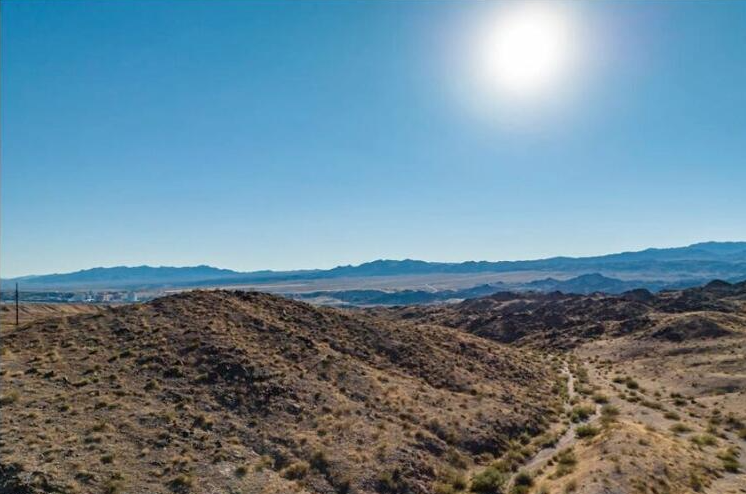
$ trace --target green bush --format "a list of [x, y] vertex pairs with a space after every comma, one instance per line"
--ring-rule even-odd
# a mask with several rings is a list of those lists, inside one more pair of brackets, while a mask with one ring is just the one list
[[595, 403], [602, 404], [606, 404], [610, 401], [606, 395], [599, 393], [594, 393], [592, 397], [592, 398]]
[[716, 455], [722, 461], [724, 470], [733, 473], [739, 473], [740, 465], [738, 460], [739, 452], [738, 448], [732, 447], [723, 450]]
[[516, 475], [512, 491], [512, 494], [524, 494], [528, 493], [530, 489], [533, 484], [533, 478], [529, 473], [525, 471], [521, 471]]
[[573, 450], [568, 448], [561, 451], [554, 458], [557, 463], [557, 467], [555, 473], [555, 477], [561, 477], [570, 473], [574, 470], [577, 463], [577, 459]]
[[494, 466], [490, 466], [485, 469], [474, 476], [472, 480], [470, 489], [474, 492], [489, 494], [501, 494], [504, 486], [507, 480], [506, 475], [504, 471]]
[[715, 446], [718, 442], [716, 438], [709, 434], [701, 434], [692, 437], [691, 440], [693, 443], [701, 447], [710, 446]]
[[620, 412], [619, 408], [615, 406], [607, 404], [601, 408], [601, 413], [603, 418], [612, 419], [618, 416]]
[[626, 387], [630, 389], [635, 390], [639, 389], [639, 383], [633, 379], [631, 378], [627, 378], [626, 377], [625, 382]]
[[670, 427], [671, 431], [677, 434], [687, 433], [692, 431], [692, 429], [683, 423], [678, 422], [674, 424]]
[[575, 430], [576, 437], [581, 438], [590, 438], [596, 436], [600, 432], [598, 428], [591, 425], [579, 425]]
[[462, 491], [467, 488], [468, 483], [466, 478], [463, 473], [452, 468], [447, 468], [441, 471], [437, 482], [440, 486], [441, 493], [448, 491], [455, 492]]
[[591, 416], [595, 413], [595, 407], [592, 405], [578, 405], [573, 407], [571, 411], [570, 418], [573, 422], [578, 422], [587, 420]]

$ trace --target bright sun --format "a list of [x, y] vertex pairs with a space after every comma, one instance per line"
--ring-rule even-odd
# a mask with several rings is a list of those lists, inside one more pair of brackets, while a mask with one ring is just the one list
[[571, 71], [576, 53], [572, 17], [557, 3], [540, 3], [528, 2], [514, 5], [497, 13], [494, 18], [486, 22], [478, 40], [476, 67], [482, 83], [510, 98], [535, 98], [559, 87]]

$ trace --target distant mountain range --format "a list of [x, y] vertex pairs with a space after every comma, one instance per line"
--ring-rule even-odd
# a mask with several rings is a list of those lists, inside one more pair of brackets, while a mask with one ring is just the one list
[[[518, 283], [491, 283], [463, 289], [427, 291], [423, 290], [358, 290], [320, 291], [288, 294], [294, 298], [322, 305], [343, 306], [385, 306], [440, 303], [482, 297], [502, 292], [557, 292], [586, 295], [598, 292], [609, 294], [619, 294], [640, 288], [655, 292], [666, 290], [678, 290], [700, 285], [703, 281], [685, 280], [673, 282], [634, 280], [624, 281], [594, 273], [582, 275], [565, 280], [550, 278]], [[746, 278], [737, 276], [728, 279], [734, 281]]]
[[[379, 299], [410, 299], [434, 301], [483, 295], [501, 290], [563, 291], [577, 293], [600, 291], [615, 293], [641, 287], [653, 290], [691, 286], [714, 279], [737, 281], [746, 278], [746, 242], [706, 242], [683, 247], [626, 252], [592, 257], [555, 257], [546, 259], [517, 261], [470, 261], [458, 263], [429, 262], [418, 260], [378, 260], [355, 266], [341, 266], [327, 270], [265, 271], [241, 272], [207, 266], [183, 267], [153, 267], [149, 266], [96, 268], [69, 273], [31, 276], [2, 280], [6, 292], [12, 283], [19, 282], [24, 291], [64, 290], [69, 291], [92, 290], [153, 290], [246, 285], [270, 288], [281, 283], [350, 279], [344, 290], [303, 293], [300, 298], [327, 296], [341, 297], [341, 301]], [[398, 290], [395, 297], [390, 290], [366, 289], [367, 281], [383, 277], [421, 277], [426, 275], [431, 279], [470, 275], [519, 272], [531, 272], [530, 278], [515, 282], [474, 283], [471, 287], [451, 290]], [[285, 293], [292, 292], [292, 288], [271, 290]]]

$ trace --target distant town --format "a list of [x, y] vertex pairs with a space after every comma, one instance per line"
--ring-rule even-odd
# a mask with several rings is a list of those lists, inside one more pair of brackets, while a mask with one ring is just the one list
[[[82, 303], [99, 304], [122, 303], [136, 303], [150, 300], [163, 294], [163, 292], [151, 291], [115, 291], [111, 290], [99, 291], [87, 290], [89, 291], [19, 291], [19, 300], [23, 302], [40, 303]], [[0, 293], [0, 300], [4, 303], [8, 303], [15, 300], [15, 290], [4, 289]]]

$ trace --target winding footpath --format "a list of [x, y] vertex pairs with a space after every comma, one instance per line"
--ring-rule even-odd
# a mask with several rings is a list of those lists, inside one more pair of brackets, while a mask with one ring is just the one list
[[[517, 476], [519, 472], [523, 471], [531, 473], [536, 470], [542, 467], [553, 457], [560, 451], [573, 445], [578, 441], [574, 431], [580, 423], [571, 423], [568, 428], [554, 445], [537, 451], [531, 459], [526, 463], [515, 473], [510, 478], [506, 484], [505, 491], [509, 493], [515, 482]], [[567, 376], [567, 383], [568, 397], [564, 407], [567, 412], [572, 408], [571, 402], [576, 395], [575, 388], [575, 377], [569, 369], [569, 365], [565, 362], [561, 373]], [[584, 423], [589, 424], [596, 420], [600, 415], [600, 406], [596, 404], [596, 409], [593, 415]]]

